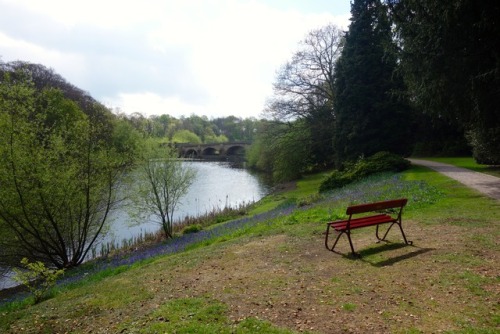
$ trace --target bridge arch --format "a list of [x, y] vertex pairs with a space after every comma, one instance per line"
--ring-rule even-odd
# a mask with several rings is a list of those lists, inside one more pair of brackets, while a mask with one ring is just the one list
[[245, 147], [241, 145], [237, 145], [233, 146], [229, 146], [231, 147], [227, 148], [226, 153], [227, 156], [244, 156], [246, 151]]
[[186, 158], [197, 158], [199, 155], [198, 151], [195, 149], [188, 149], [183, 153], [183, 157]]
[[245, 156], [245, 151], [250, 145], [250, 143], [244, 142], [227, 142], [225, 143], [197, 144], [183, 143], [176, 143], [175, 146], [178, 151], [179, 157], [184, 158], [215, 160], [244, 160]]
[[207, 148], [203, 149], [202, 154], [204, 156], [216, 156], [220, 154], [219, 150], [213, 147], [205, 147]]

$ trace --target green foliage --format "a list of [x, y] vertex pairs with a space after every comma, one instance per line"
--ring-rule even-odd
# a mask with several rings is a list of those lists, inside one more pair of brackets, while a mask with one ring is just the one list
[[124, 163], [130, 164], [137, 160], [138, 154], [139, 156], [140, 146], [142, 139], [140, 134], [130, 123], [126, 121], [121, 119], [117, 119], [114, 123], [112, 138], [112, 142], [115, 149], [117, 153], [122, 154], [125, 160]]
[[500, 123], [499, 126], [495, 128], [476, 128], [468, 132], [467, 137], [470, 143], [473, 148], [473, 156], [476, 161], [480, 164], [491, 165], [500, 165]]
[[1, 265], [16, 266], [23, 257], [48, 262], [61, 269], [79, 265], [86, 256], [96, 239], [104, 230], [108, 213], [116, 205], [115, 186], [125, 165], [129, 164], [133, 154], [129, 154], [127, 146], [120, 148], [111, 141], [113, 126], [109, 111], [99, 104], [87, 106], [88, 115], [80, 108], [78, 103], [65, 97], [62, 91], [48, 87], [39, 90], [34, 86], [31, 76], [20, 73], [4, 73], [0, 82], [0, 196], [0, 230], [3, 234], [0, 240], [2, 252]]
[[202, 224], [195, 224], [187, 226], [183, 229], [182, 234], [186, 234], [195, 233], [200, 231], [204, 228], [200, 225]]
[[174, 149], [159, 146], [155, 140], [149, 140], [143, 148], [141, 164], [135, 176], [141, 181], [136, 183], [135, 195], [132, 199], [133, 203], [132, 207], [136, 220], [140, 223], [149, 218], [149, 215], [153, 214], [155, 222], [161, 226], [167, 238], [173, 237], [173, 222], [174, 213], [182, 198], [187, 192], [190, 185], [195, 181], [196, 175], [195, 171], [191, 168], [182, 164], [182, 161], [176, 159], [177, 153]]
[[453, 156], [467, 156], [471, 155], [471, 148], [465, 137], [465, 131], [463, 127], [459, 126], [451, 126], [448, 120], [441, 118], [436, 118], [431, 115], [423, 114], [415, 109], [413, 113], [413, 119], [412, 134], [414, 138], [414, 143], [412, 155], [417, 156], [442, 156], [446, 157]]
[[248, 161], [250, 167], [271, 173], [275, 182], [283, 182], [297, 179], [311, 167], [311, 148], [313, 144], [311, 140], [311, 134], [305, 121], [299, 120], [291, 123], [270, 122], [260, 131], [256, 140], [247, 154]]
[[[228, 141], [235, 142], [233, 141], [253, 142], [256, 129], [257, 129], [262, 121], [258, 120], [254, 118], [246, 118], [244, 119], [233, 116], [229, 116], [221, 118], [216, 118], [211, 121], [213, 125], [213, 132], [217, 135], [221, 135], [227, 137]], [[209, 141], [205, 139], [205, 143]]]
[[214, 134], [204, 135], [205, 140], [203, 141], [206, 143], [224, 143], [229, 141], [227, 137], [224, 135], [220, 135], [218, 136]]
[[60, 276], [64, 274], [64, 270], [49, 269], [41, 261], [31, 262], [26, 258], [22, 258], [21, 263], [25, 269], [24, 270], [14, 269], [15, 273], [14, 280], [27, 287], [32, 294], [34, 298], [35, 303], [42, 301], [47, 292], [53, 287]]
[[420, 113], [433, 116], [439, 121], [445, 120], [449, 127], [468, 130], [473, 132], [469, 137], [475, 156], [481, 161], [498, 161], [500, 146], [497, 139], [500, 126], [500, 115], [498, 111], [498, 88], [500, 84], [498, 53], [500, 46], [500, 8], [496, 2], [468, 0], [452, 0], [448, 1], [430, 0], [410, 0], [402, 1], [390, 0], [392, 16], [396, 24], [397, 39], [400, 43], [400, 69], [404, 76], [409, 96]]
[[273, 172], [272, 171], [272, 167], [273, 157], [269, 153], [271, 152], [270, 148], [266, 143], [266, 139], [264, 134], [258, 134], [257, 137], [250, 147], [246, 152], [246, 159], [249, 167], [258, 170], [269, 173]]
[[310, 164], [310, 148], [312, 144], [310, 138], [310, 134], [308, 130], [304, 125], [303, 122], [297, 121], [291, 126], [287, 126], [283, 128], [276, 134], [279, 136], [274, 138], [273, 175], [273, 179], [277, 182], [282, 182], [297, 179], [306, 171]]
[[342, 53], [336, 64], [335, 79], [335, 93], [334, 108], [336, 115], [336, 125], [334, 139], [334, 146], [336, 157], [335, 162], [337, 167], [341, 166], [345, 161], [353, 160], [362, 155], [368, 156], [380, 151], [388, 151], [403, 155], [409, 153], [411, 149], [410, 120], [410, 109], [406, 100], [396, 94], [404, 90], [402, 78], [395, 72], [397, 65], [395, 49], [392, 39], [391, 26], [384, 5], [378, 0], [354, 0], [351, 6], [352, 17]]
[[199, 136], [194, 133], [194, 132], [184, 129], [183, 130], [179, 130], [175, 132], [172, 138], [172, 142], [177, 143], [189, 143], [199, 144], [203, 143]]
[[334, 189], [343, 187], [344, 186], [354, 181], [349, 178], [349, 175], [348, 175], [341, 171], [337, 170], [334, 170], [330, 175], [320, 186], [319, 189], [319, 193]]
[[322, 192], [342, 187], [348, 184], [373, 174], [384, 172], [400, 172], [409, 168], [411, 164], [409, 161], [395, 154], [387, 152], [379, 152], [368, 158], [360, 158], [354, 163], [346, 163], [344, 168], [342, 171], [338, 170], [333, 171], [331, 175], [320, 185], [319, 191]]

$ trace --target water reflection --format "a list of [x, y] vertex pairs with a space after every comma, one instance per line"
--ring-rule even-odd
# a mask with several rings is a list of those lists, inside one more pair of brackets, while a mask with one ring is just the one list
[[[196, 170], [197, 176], [188, 192], [174, 212], [174, 220], [180, 220], [187, 216], [198, 216], [214, 210], [226, 207], [236, 207], [242, 204], [258, 201], [269, 192], [270, 186], [266, 184], [263, 178], [243, 168], [242, 163], [194, 161], [185, 161], [184, 164]], [[106, 243], [112, 240], [119, 243], [123, 240], [148, 232], [154, 232], [159, 229], [159, 225], [152, 221], [147, 221], [139, 225], [135, 224], [127, 211], [123, 209], [114, 212], [111, 218], [113, 220], [109, 235], [105, 239]]]

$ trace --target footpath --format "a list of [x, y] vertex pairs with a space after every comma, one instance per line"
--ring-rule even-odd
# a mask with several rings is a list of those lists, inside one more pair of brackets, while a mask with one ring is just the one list
[[500, 200], [500, 178], [494, 176], [447, 164], [432, 161], [416, 159], [409, 159], [413, 164], [427, 167], [439, 172], [449, 177], [494, 199]]

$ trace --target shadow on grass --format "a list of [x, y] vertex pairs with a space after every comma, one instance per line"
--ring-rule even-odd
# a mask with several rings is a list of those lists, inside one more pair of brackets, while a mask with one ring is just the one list
[[[415, 246], [402, 243], [388, 243], [378, 247], [372, 248], [365, 250], [359, 252], [361, 256], [361, 261], [368, 263], [373, 266], [378, 267], [383, 267], [390, 266], [401, 261], [407, 260], [411, 258], [415, 257], [428, 252], [434, 250], [433, 248], [419, 248]], [[404, 247], [408, 247], [417, 248], [416, 250], [399, 256], [394, 257], [384, 260], [376, 262], [372, 261], [366, 259], [367, 256], [372, 255], [386, 251], [399, 249]]]
[[[336, 251], [331, 252], [339, 254], [344, 258], [352, 260], [360, 260], [369, 264], [376, 267], [383, 267], [390, 266], [401, 261], [409, 259], [414, 257], [428, 252], [434, 250], [434, 248], [419, 248], [411, 244], [399, 243], [393, 243], [388, 242], [378, 247], [374, 247], [357, 252], [357, 254], [347, 253], [349, 254], [343, 254]], [[388, 251], [400, 249], [407, 247], [418, 248], [415, 251], [388, 259], [376, 262], [374, 261], [367, 260], [366, 257], [380, 253]]]

